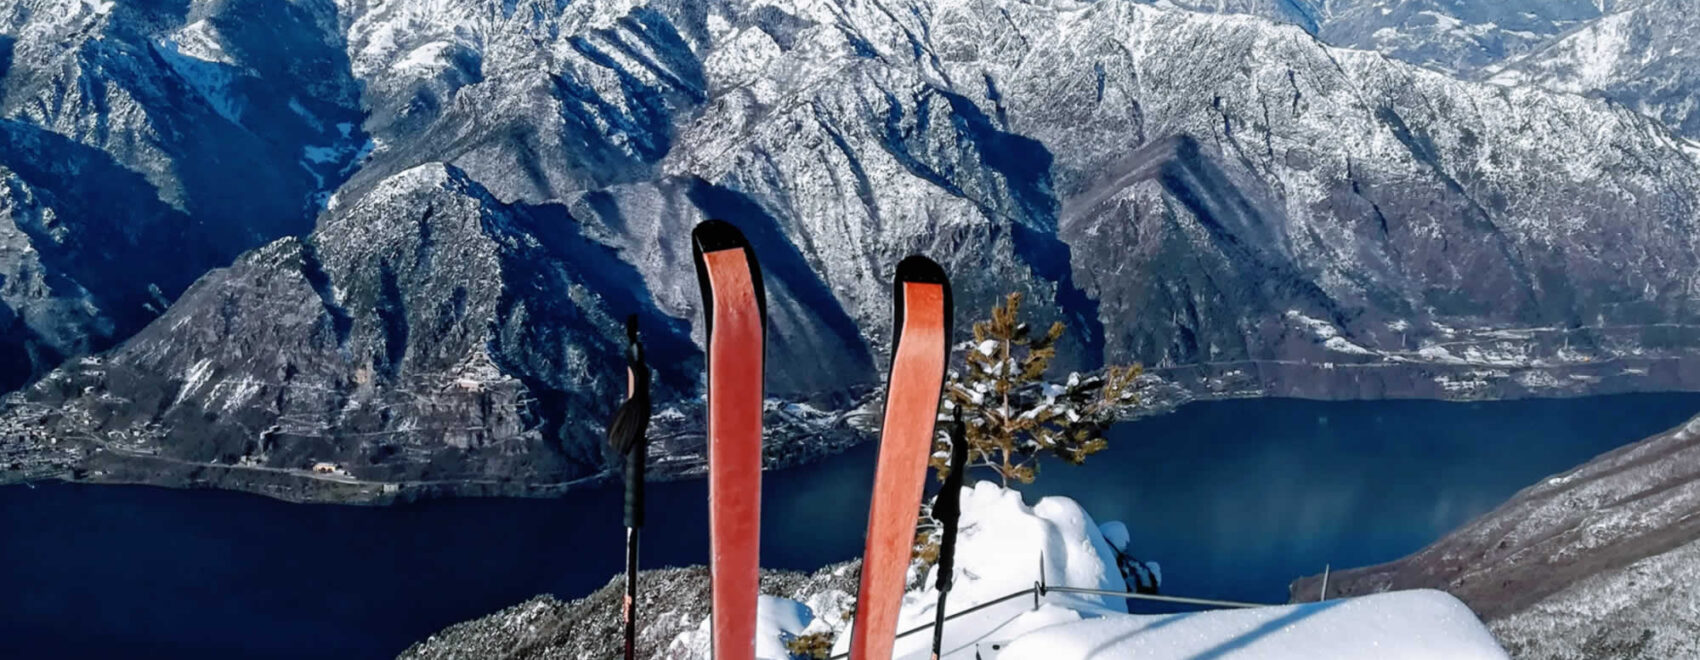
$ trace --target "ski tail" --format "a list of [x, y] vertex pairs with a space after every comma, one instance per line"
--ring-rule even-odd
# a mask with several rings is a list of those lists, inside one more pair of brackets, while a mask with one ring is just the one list
[[913, 255], [899, 264], [894, 284], [894, 320], [893, 351], [857, 607], [852, 629], [850, 660], [883, 660], [891, 658], [928, 463], [934, 440], [933, 434], [943, 387], [951, 325], [951, 293], [947, 275], [933, 260]]
[[693, 230], [693, 255], [701, 289], [707, 337], [707, 376], [712, 644], [714, 660], [749, 660], [754, 658], [759, 577], [759, 541], [763, 384], [766, 318], [765, 294], [755, 253], [743, 235], [731, 223], [709, 219]]

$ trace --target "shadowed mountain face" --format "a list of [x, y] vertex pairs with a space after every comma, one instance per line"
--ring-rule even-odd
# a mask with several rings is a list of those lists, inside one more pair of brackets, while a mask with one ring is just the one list
[[[74, 21], [24, 3], [5, 6], [8, 34], [55, 34], [10, 45], [4, 105], [19, 134], [46, 131], [93, 162], [135, 173], [111, 189], [141, 200], [122, 224], [140, 250], [179, 250], [206, 260], [298, 230], [324, 200], [313, 234], [272, 243], [203, 278], [142, 332], [100, 358], [72, 364], [11, 399], [5, 425], [131, 447], [101, 453], [99, 472], [140, 456], [291, 471], [338, 460], [361, 479], [405, 484], [501, 476], [517, 488], [560, 483], [601, 470], [600, 426], [620, 396], [618, 317], [640, 312], [661, 373], [663, 414], [688, 420], [700, 377], [700, 312], [687, 237], [694, 222], [720, 216], [740, 225], [760, 252], [770, 298], [769, 395], [840, 412], [876, 385], [889, 340], [891, 268], [907, 253], [929, 253], [954, 275], [961, 328], [1010, 290], [1026, 293], [1033, 322], [1066, 321], [1065, 369], [1139, 360], [1196, 395], [1501, 397], [1695, 387], [1700, 285], [1700, 170], [1694, 146], [1634, 111], [1574, 95], [1461, 80], [1362, 51], [1330, 48], [1299, 26], [1113, 0], [1062, 8], [971, 0], [854, 3], [413, 1], [318, 5], [75, 6]], [[39, 368], [129, 336], [205, 269], [188, 256], [145, 276], [101, 263], [107, 241], [47, 243], [60, 221], [112, 232], [84, 178], [0, 162], [17, 182], [2, 199], [30, 247], [10, 270], [42, 274], [5, 280], [17, 348], [0, 360]], [[1325, 36], [1335, 3], [1293, 3]], [[239, 17], [275, 17], [284, 35], [262, 42]]]
[[340, 183], [364, 137], [359, 130], [358, 85], [349, 75], [333, 4], [256, 0], [209, 3], [163, 2], [95, 3], [25, 0], [0, 3], [0, 217], [9, 247], [0, 258], [7, 332], [0, 336], [0, 387], [14, 389], [54, 367], [64, 358], [101, 350], [137, 332], [199, 276], [272, 239], [309, 230], [324, 197]]
[[[66, 396], [65, 405], [44, 412], [43, 422], [68, 433], [86, 423], [108, 429], [108, 452], [142, 454], [178, 461], [285, 470], [319, 462], [337, 462], [362, 480], [390, 482], [506, 482], [516, 475], [544, 484], [572, 481], [600, 469], [600, 445], [559, 440], [597, 435], [625, 385], [617, 355], [624, 342], [608, 306], [632, 301], [588, 294], [591, 287], [630, 291], [636, 276], [604, 248], [571, 233], [572, 224], [554, 212], [503, 205], [458, 170], [440, 164], [417, 167], [389, 179], [359, 202], [328, 216], [322, 227], [306, 238], [280, 240], [200, 280], [163, 316], [116, 351], [55, 373], [34, 387], [36, 398]], [[691, 387], [690, 370], [701, 365], [689, 348], [688, 326], [643, 309], [663, 393]]]

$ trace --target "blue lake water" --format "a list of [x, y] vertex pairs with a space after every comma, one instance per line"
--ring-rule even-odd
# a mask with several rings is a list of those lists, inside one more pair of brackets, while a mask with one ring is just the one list
[[[450, 500], [387, 508], [290, 504], [239, 493], [54, 483], [0, 488], [0, 657], [386, 658], [443, 626], [500, 609], [541, 592], [576, 598], [606, 583], [623, 565], [619, 492], [612, 488], [575, 492], [560, 500]], [[1607, 450], [1673, 426], [1700, 410], [1700, 394], [1658, 394], [1464, 404], [1420, 401], [1330, 402], [1273, 399], [1202, 403], [1117, 428], [1109, 449], [1080, 466], [1045, 463], [1028, 499], [1056, 493], [1076, 498], [1100, 521], [1126, 521], [1138, 556], [1163, 563], [1166, 591], [1182, 595], [1281, 602], [1290, 579], [1322, 569], [1394, 560], [1494, 506], [1524, 486]], [[869, 443], [825, 462], [764, 475], [763, 563], [766, 567], [806, 570], [859, 555], [876, 448]], [[706, 559], [706, 485], [695, 481], [652, 485], [643, 559], [646, 566], [699, 564]]]

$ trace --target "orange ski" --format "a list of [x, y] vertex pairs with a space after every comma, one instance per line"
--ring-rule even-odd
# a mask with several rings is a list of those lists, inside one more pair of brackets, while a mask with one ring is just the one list
[[763, 369], [766, 319], [764, 291], [755, 254], [741, 232], [725, 221], [711, 220], [699, 224], [693, 232], [693, 253], [701, 289], [707, 336], [707, 383], [712, 647], [714, 660], [749, 660], [754, 659], [759, 572], [759, 536], [762, 450]]
[[951, 325], [951, 294], [947, 274], [934, 262], [922, 256], [910, 256], [898, 265], [894, 286], [894, 347], [858, 597], [851, 641], [850, 660], [888, 660], [892, 655], [906, 578], [942, 390]]

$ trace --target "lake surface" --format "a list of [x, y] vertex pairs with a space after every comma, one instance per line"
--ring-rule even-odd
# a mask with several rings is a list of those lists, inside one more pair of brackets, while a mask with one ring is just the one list
[[[452, 500], [386, 508], [290, 504], [239, 493], [54, 483], [0, 488], [0, 657], [145, 657], [206, 658], [387, 657], [449, 624], [495, 611], [544, 591], [575, 599], [602, 585], [623, 568], [619, 491], [612, 488], [575, 492], [560, 500]], [[1059, 493], [1079, 500], [1098, 521], [1126, 521], [1138, 556], [1162, 562], [1167, 593], [1282, 603], [1288, 581], [1303, 574], [1386, 561], [1410, 553], [1546, 475], [1572, 467], [1601, 452], [1674, 426], [1700, 410], [1700, 394], [1660, 394], [1463, 404], [1419, 401], [1330, 402], [1272, 399], [1202, 403], [1116, 428], [1110, 448], [1081, 466], [1046, 462], [1027, 499]], [[763, 565], [807, 571], [859, 555], [876, 448], [871, 443], [819, 464], [767, 473], [764, 479]], [[701, 564], [706, 559], [706, 484], [695, 481], [651, 485], [643, 558], [645, 566]]]

